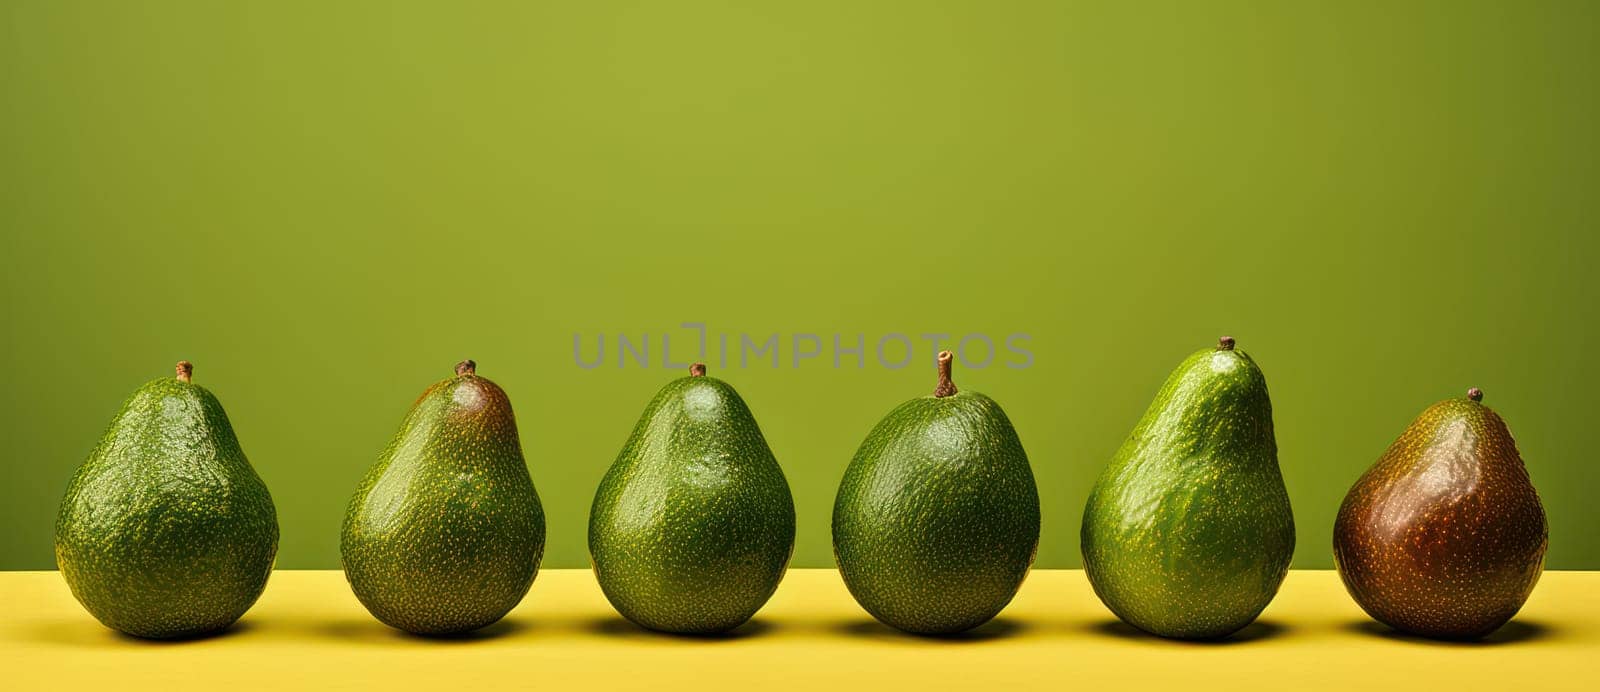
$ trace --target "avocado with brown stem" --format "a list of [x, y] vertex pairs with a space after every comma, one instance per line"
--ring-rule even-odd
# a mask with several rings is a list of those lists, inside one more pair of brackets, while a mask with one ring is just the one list
[[210, 391], [192, 382], [193, 365], [184, 360], [176, 365], [176, 376], [151, 380], [128, 398], [99, 443], [74, 476], [61, 505], [56, 527], [55, 548], [57, 565], [75, 597], [104, 625], [134, 636], [158, 639], [195, 637], [222, 631], [241, 617], [261, 595], [273, 565], [279, 534], [274, 505], [265, 485], [246, 458], [222, 405]]
[[1472, 387], [1465, 397], [1444, 400], [1426, 409], [1352, 487], [1339, 510], [1334, 531], [1335, 562], [1348, 591], [1370, 616], [1402, 632], [1440, 639], [1474, 639], [1488, 635], [1510, 620], [1525, 602], [1540, 577], [1548, 539], [1546, 516], [1508, 427], [1498, 414], [1482, 403], [1483, 391]]
[[748, 406], [729, 383], [706, 375], [705, 364], [695, 363], [687, 376], [668, 382], [649, 403], [596, 491], [590, 517], [588, 543], [595, 575], [606, 597], [623, 616], [642, 627], [669, 633], [714, 634], [733, 629], [750, 619], [769, 599], [784, 576], [794, 547], [795, 511], [789, 485]]
[[1160, 636], [1187, 639], [1214, 639], [1227, 636], [1250, 624], [1274, 597], [1286, 574], [1295, 546], [1294, 524], [1287, 491], [1278, 464], [1271, 405], [1263, 373], [1230, 337], [1222, 337], [1216, 347], [1194, 352], [1174, 370], [1135, 428], [1100, 476], [1086, 503], [1081, 532], [1084, 569], [1095, 592], [1113, 613], [1131, 625]]
[[849, 591], [870, 614], [892, 627], [918, 634], [950, 634], [974, 628], [994, 618], [1013, 598], [1033, 563], [1040, 532], [1040, 505], [1033, 473], [1018, 435], [1000, 406], [993, 399], [974, 391], [958, 391], [951, 377], [953, 355], [947, 351], [938, 354], [938, 381], [934, 394], [905, 402], [886, 415], [867, 436], [849, 464], [837, 494], [832, 523], [836, 562]]
[[393, 627], [417, 634], [443, 635], [472, 631], [496, 622], [521, 601], [536, 576], [545, 546], [545, 517], [521, 450], [517, 426], [509, 398], [499, 386], [476, 373], [476, 363], [467, 359], [456, 366], [455, 375], [431, 385], [415, 403], [386, 449], [362, 480], [349, 504], [342, 531], [341, 556], [346, 577], [359, 600], [377, 619]]

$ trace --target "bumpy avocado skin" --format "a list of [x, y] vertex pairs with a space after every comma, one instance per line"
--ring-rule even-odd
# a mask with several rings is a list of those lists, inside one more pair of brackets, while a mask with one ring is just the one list
[[980, 393], [964, 391], [945, 397], [928, 396], [906, 402], [889, 413], [866, 437], [847, 469], [836, 498], [832, 520], [835, 560], [852, 595], [875, 618], [893, 627], [916, 634], [952, 634], [974, 628], [992, 619], [1011, 601], [1027, 575], [1036, 553], [1041, 525], [1038, 492], [1028, 459], [1014, 428], [997, 402]]
[[749, 620], [775, 592], [792, 554], [795, 534], [795, 512], [790, 488], [747, 405], [730, 384], [708, 376], [690, 376], [669, 382], [650, 402], [597, 490], [590, 515], [589, 548], [596, 577], [608, 599], [623, 616], [644, 628], [671, 633], [710, 634], [730, 630]]
[[138, 637], [161, 639], [197, 637], [223, 630], [240, 618], [261, 595], [272, 567], [279, 537], [275, 509], [267, 489], [246, 458], [220, 402], [205, 388], [174, 378], [162, 378], [142, 386], [125, 403], [100, 442], [72, 479], [58, 516], [55, 544], [56, 562], [75, 597], [105, 626]]
[[1080, 534], [1085, 571], [1097, 595], [1121, 619], [1147, 632], [1171, 638], [1210, 639], [1227, 636], [1251, 623], [1274, 597], [1288, 569], [1296, 540], [1289, 499], [1278, 464], [1270, 401], [1263, 374], [1247, 354], [1232, 349], [1228, 347], [1195, 352], [1173, 372], [1135, 429], [1103, 472], [1088, 499]]
[[1334, 529], [1335, 564], [1348, 591], [1370, 616], [1402, 632], [1440, 639], [1476, 639], [1490, 634], [1511, 619], [1527, 599], [1541, 575], [1549, 536], [1545, 513], [1508, 428], [1499, 415], [1471, 397], [1444, 400], [1425, 410], [1350, 490], [1341, 507]]
[[467, 372], [434, 384], [419, 398], [377, 463], [365, 475], [347, 508], [340, 550], [345, 574], [357, 597], [378, 620], [398, 629], [423, 635], [449, 635], [478, 629], [498, 621], [522, 600], [537, 574], [545, 543], [545, 516], [523, 456], [512, 407], [504, 391], [488, 379]]

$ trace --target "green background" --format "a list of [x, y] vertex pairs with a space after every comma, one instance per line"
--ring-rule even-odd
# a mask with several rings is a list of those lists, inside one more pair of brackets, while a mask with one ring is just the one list
[[[0, 569], [49, 568], [56, 502], [125, 395], [185, 357], [222, 401], [280, 509], [282, 568], [335, 568], [340, 520], [349, 494], [419, 392], [466, 356], [511, 393], [551, 528], [547, 566], [585, 566], [585, 519], [595, 486], [655, 389], [682, 372], [661, 369], [658, 336], [673, 334], [675, 361], [696, 335], [677, 324], [704, 321], [715, 334], [783, 335], [782, 366], [715, 367], [749, 401], [793, 486], [800, 514], [796, 566], [831, 565], [828, 521], [835, 485], [862, 435], [898, 402], [932, 391], [927, 332], [1031, 335], [1032, 368], [959, 369], [956, 382], [1001, 401], [1028, 447], [1045, 502], [1040, 567], [1076, 567], [1080, 510], [1093, 480], [1177, 361], [1228, 332], [1264, 367], [1273, 393], [1282, 465], [1301, 529], [1296, 567], [1329, 567], [1331, 519], [1346, 489], [1424, 406], [1477, 385], [1511, 424], [1551, 518], [1550, 567], [1600, 569], [1595, 351], [1599, 3], [1511, 2], [712, 3], [62, 2], [0, 2], [0, 365], [8, 372], [0, 391]], [[912, 368], [832, 367], [831, 347], [794, 369], [787, 340], [795, 333], [878, 335], [910, 333], [922, 354]], [[571, 340], [652, 337], [651, 366], [578, 368]]]

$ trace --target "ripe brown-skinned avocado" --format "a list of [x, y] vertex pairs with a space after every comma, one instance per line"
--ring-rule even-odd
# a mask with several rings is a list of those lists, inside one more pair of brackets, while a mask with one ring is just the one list
[[1473, 387], [1466, 397], [1443, 400], [1424, 411], [1347, 493], [1335, 523], [1334, 546], [1338, 571], [1352, 597], [1374, 618], [1402, 632], [1440, 639], [1476, 639], [1491, 633], [1515, 616], [1541, 576], [1549, 532], [1544, 511], [1508, 428], [1499, 415], [1481, 403], [1483, 392]]

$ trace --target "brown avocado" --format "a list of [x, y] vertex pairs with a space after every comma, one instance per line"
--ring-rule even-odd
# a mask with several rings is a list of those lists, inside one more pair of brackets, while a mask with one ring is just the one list
[[1424, 411], [1350, 490], [1335, 521], [1334, 546], [1338, 571], [1350, 595], [1374, 618], [1402, 632], [1439, 639], [1476, 639], [1491, 633], [1511, 619], [1527, 599], [1542, 572], [1548, 532], [1545, 514], [1510, 432], [1501, 417], [1481, 403], [1482, 391], [1473, 387], [1466, 397], [1443, 400]]

